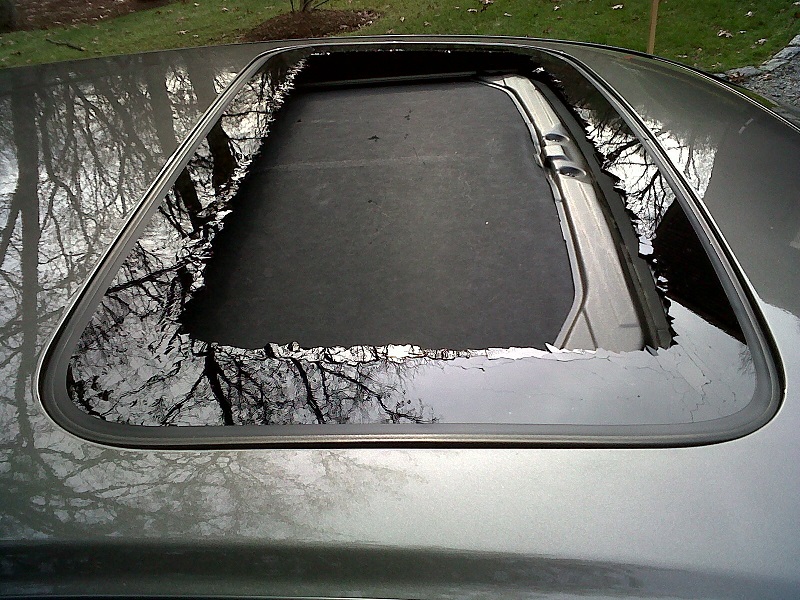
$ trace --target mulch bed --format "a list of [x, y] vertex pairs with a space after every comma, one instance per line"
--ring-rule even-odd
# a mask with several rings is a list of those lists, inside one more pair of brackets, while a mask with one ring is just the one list
[[321, 37], [349, 32], [371, 24], [380, 17], [377, 12], [366, 10], [358, 11], [317, 9], [309, 12], [298, 12], [281, 14], [266, 21], [241, 37], [241, 41], [250, 42], [270, 40]]

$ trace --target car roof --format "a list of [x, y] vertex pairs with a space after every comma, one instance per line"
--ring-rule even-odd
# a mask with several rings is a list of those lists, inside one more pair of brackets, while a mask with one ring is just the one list
[[[223, 85], [260, 52], [278, 47], [280, 43], [168, 52], [8, 70], [1, 76], [5, 107], [22, 116], [13, 132], [7, 127], [2, 138], [9, 240], [5, 247], [2, 430], [0, 529], [4, 594], [147, 593], [329, 595], [442, 596], [500, 591], [512, 597], [529, 593], [701, 597], [734, 595], [785, 598], [800, 589], [798, 516], [800, 404], [794, 394], [800, 369], [796, 232], [800, 134], [772, 113], [718, 81], [684, 67], [627, 52], [566, 43], [516, 39], [486, 39], [494, 44], [533, 45], [569, 55], [595, 74], [653, 130], [692, 190], [765, 326], [788, 394], [776, 416], [764, 428], [734, 441], [692, 448], [637, 449], [449, 448], [366, 448], [207, 450], [200, 451], [119, 449], [87, 441], [63, 430], [42, 408], [34, 382], [41, 353], [79, 287], [116, 237], [132, 206], [119, 198], [142, 197], [167, 158]], [[182, 105], [175, 114], [149, 94], [164, 85]], [[33, 94], [50, 97], [52, 112], [37, 112], [29, 101]], [[137, 566], [130, 556], [160, 554], [169, 558]], [[714, 169], [691, 174], [703, 157]], [[420, 564], [453, 566], [446, 571], [420, 568]], [[26, 152], [38, 168], [24, 170]], [[317, 563], [341, 568], [311, 569]], [[191, 73], [199, 84], [190, 90]]]

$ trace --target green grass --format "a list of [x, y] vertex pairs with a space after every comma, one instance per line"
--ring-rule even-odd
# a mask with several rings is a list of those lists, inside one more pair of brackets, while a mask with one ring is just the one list
[[[375, 9], [383, 16], [372, 26], [360, 30], [359, 35], [394, 33], [467, 34], [525, 36], [589, 41], [639, 50], [645, 50], [649, 25], [650, 0], [497, 0], [482, 12], [479, 0], [332, 0], [327, 6], [332, 8]], [[0, 36], [0, 65], [9, 66], [190, 46], [231, 43], [237, 41], [237, 36], [272, 16], [288, 10], [288, 0], [188, 0], [95, 24], [32, 32], [17, 32]], [[800, 31], [800, 8], [790, 0], [661, 0], [655, 53], [712, 71], [760, 63], [776, 52]], [[49, 43], [47, 39], [82, 47], [84, 51]], [[719, 30], [729, 31], [733, 37], [718, 37]], [[616, 4], [624, 4], [622, 9], [612, 9]]]

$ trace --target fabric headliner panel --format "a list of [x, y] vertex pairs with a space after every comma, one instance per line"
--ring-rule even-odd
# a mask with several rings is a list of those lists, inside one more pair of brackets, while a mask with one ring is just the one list
[[188, 306], [184, 318], [185, 329], [200, 339], [246, 348], [297, 342], [303, 347], [409, 344], [430, 348], [542, 347], [555, 339], [571, 307], [574, 294], [570, 264], [550, 186], [534, 159], [534, 147], [526, 126], [511, 99], [501, 91], [477, 83], [461, 82], [295, 92], [277, 116], [275, 126], [240, 188], [224, 229], [215, 240], [214, 257], [206, 269], [206, 287]]

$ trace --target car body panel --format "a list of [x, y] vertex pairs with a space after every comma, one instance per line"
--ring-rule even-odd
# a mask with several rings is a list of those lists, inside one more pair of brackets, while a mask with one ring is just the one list
[[[687, 177], [737, 260], [782, 363], [786, 398], [777, 415], [760, 430], [731, 442], [691, 448], [635, 449], [366, 448], [214, 450], [195, 451], [118, 449], [91, 443], [65, 432], [45, 413], [34, 392], [38, 358], [75, 291], [105, 251], [167, 157], [225, 83], [258, 54], [279, 44], [188, 50], [7, 70], [0, 79], [5, 110], [13, 113], [2, 132], [4, 231], [4, 286], [0, 455], [0, 594], [156, 593], [206, 595], [444, 597], [481, 594], [619, 597], [791, 597], [800, 593], [800, 377], [798, 249], [791, 244], [800, 228], [800, 134], [760, 106], [708, 77], [631, 53], [552, 41], [482, 38], [487, 42], [536, 46], [569, 53], [621, 94], [651, 128], [662, 122], [676, 144], [701, 154], [706, 172]], [[744, 147], [755, 159], [740, 163]], [[653, 102], [668, 88], [670, 101]], [[766, 173], [769, 185], [751, 185]], [[146, 553], [149, 562], [131, 562]]]

